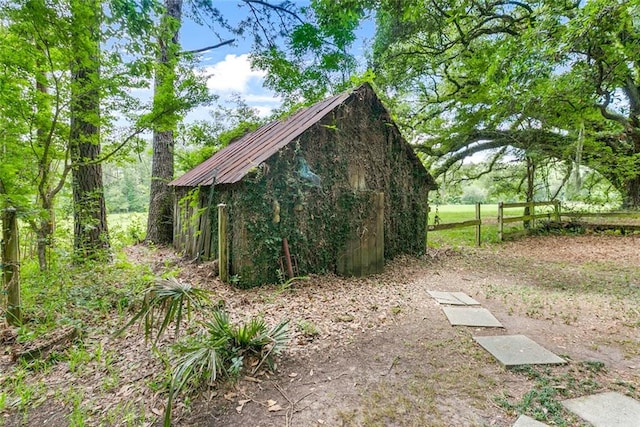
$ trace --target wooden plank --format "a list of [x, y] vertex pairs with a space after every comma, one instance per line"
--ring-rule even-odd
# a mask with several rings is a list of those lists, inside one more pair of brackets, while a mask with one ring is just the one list
[[428, 227], [429, 231], [434, 231], [450, 229], [470, 227], [471, 226], [476, 226], [481, 224], [481, 220], [470, 220], [466, 221], [452, 223], [445, 223], [434, 225]]
[[540, 202], [521, 202], [507, 203], [503, 203], [501, 202], [504, 209], [511, 208], [515, 208], [530, 207], [531, 205], [536, 206], [546, 206], [553, 205], [556, 203], [553, 201], [542, 201]]
[[506, 223], [510, 223], [524, 221], [530, 221], [535, 219], [539, 219], [546, 218], [550, 219], [551, 213], [546, 214], [526, 215], [522, 216], [512, 217], [503, 218], [503, 222]]
[[382, 273], [384, 269], [384, 218], [385, 198], [385, 194], [379, 191], [377, 199], [377, 207], [376, 230], [376, 238], [375, 273]]
[[221, 281], [228, 282], [228, 260], [227, 229], [228, 214], [226, 210], [226, 205], [222, 203], [218, 205], [218, 248], [219, 270], [219, 276]]
[[345, 275], [349, 276], [354, 274], [354, 240], [350, 239], [347, 243], [345, 263]]
[[616, 216], [625, 217], [640, 217], [640, 212], [562, 212], [560, 217], [618, 217]]
[[551, 227], [562, 228], [569, 228], [577, 226], [582, 227], [586, 229], [597, 231], [614, 230], [620, 230], [624, 232], [629, 231], [633, 232], [640, 231], [640, 224], [617, 224], [597, 223], [575, 222], [554, 222], [549, 223]]
[[344, 248], [338, 256], [336, 262], [336, 272], [341, 275], [348, 276], [361, 276], [383, 272], [384, 266], [384, 193], [375, 192], [369, 192], [365, 215], [361, 222], [344, 244]]

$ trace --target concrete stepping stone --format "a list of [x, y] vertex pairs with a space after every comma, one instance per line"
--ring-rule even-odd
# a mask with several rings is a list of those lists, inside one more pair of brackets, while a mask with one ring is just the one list
[[548, 425], [538, 421], [528, 416], [523, 414], [524, 415], [520, 415], [513, 426], [514, 427], [548, 427]]
[[538, 344], [524, 335], [505, 335], [501, 336], [473, 336], [474, 340], [490, 353], [505, 367], [513, 366], [526, 365], [555, 364], [563, 364], [567, 362]]
[[498, 327], [502, 328], [503, 326], [487, 309], [475, 307], [443, 307], [443, 310], [451, 325], [456, 326], [494, 327]]
[[564, 407], [578, 416], [592, 424], [595, 427], [621, 427], [640, 426], [640, 402], [628, 396], [615, 392], [605, 392], [599, 394], [587, 396], [566, 400], [562, 402]]
[[439, 304], [446, 305], [456, 305], [467, 306], [480, 305], [480, 303], [475, 300], [467, 295], [463, 292], [453, 292], [431, 291], [427, 291]]
[[436, 301], [438, 304], [449, 305], [480, 305], [480, 303], [472, 298], [468, 295], [463, 292], [453, 292], [431, 291], [427, 291]]

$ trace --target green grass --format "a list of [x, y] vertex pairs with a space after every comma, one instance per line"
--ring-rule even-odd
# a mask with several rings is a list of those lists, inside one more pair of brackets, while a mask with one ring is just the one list
[[539, 421], [558, 426], [576, 425], [576, 417], [563, 408], [561, 401], [566, 399], [598, 392], [604, 387], [598, 382], [600, 373], [604, 371], [604, 364], [600, 362], [582, 362], [580, 363], [572, 364], [567, 368], [543, 368], [528, 366], [516, 367], [513, 371], [527, 376], [533, 383], [532, 389], [525, 393], [520, 400], [515, 400], [502, 395], [494, 396], [494, 400], [497, 404], [508, 412], [514, 414], [526, 414]]
[[[429, 247], [454, 246], [471, 246], [475, 244], [475, 226], [446, 230], [428, 231], [427, 241]], [[441, 224], [461, 222], [475, 219], [475, 205], [430, 205], [431, 211], [428, 217], [428, 224], [433, 226], [436, 222]], [[481, 205], [481, 219], [483, 223], [481, 229], [481, 243], [497, 242], [497, 226], [498, 208], [496, 204], [489, 204], [487, 205]]]
[[[429, 247], [455, 246], [471, 246], [475, 244], [475, 225], [470, 227], [433, 231], [428, 232], [427, 241]], [[462, 222], [476, 219], [475, 205], [469, 205], [430, 205], [431, 211], [428, 218], [428, 225]], [[482, 204], [480, 210], [482, 223], [481, 230], [481, 244], [498, 242], [498, 204]], [[507, 237], [509, 233], [525, 230], [521, 222], [504, 224], [504, 232]], [[524, 208], [506, 208], [504, 212], [505, 217], [523, 216]], [[536, 207], [536, 214], [551, 212], [552, 206]]]

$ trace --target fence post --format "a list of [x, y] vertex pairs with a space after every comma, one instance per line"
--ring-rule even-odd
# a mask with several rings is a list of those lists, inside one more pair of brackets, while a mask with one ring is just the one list
[[531, 224], [531, 228], [533, 231], [536, 227], [535, 208], [535, 202], [531, 201], [533, 202], [530, 202], [530, 214], [532, 217]]
[[498, 205], [498, 241], [502, 242], [503, 240], [503, 225], [504, 227], [503, 220], [503, 212], [504, 208], [503, 206], [504, 202], [499, 202]]
[[3, 210], [2, 221], [2, 245], [3, 283], [6, 289], [7, 295], [7, 306], [6, 317], [8, 325], [18, 326], [22, 323], [19, 266], [19, 246], [18, 225], [15, 208], [10, 207]]
[[218, 205], [218, 252], [219, 274], [220, 280], [224, 282], [228, 282], [229, 275], [228, 266], [228, 249], [227, 230], [228, 214], [226, 210], [226, 204], [222, 203]]
[[475, 207], [476, 216], [476, 220], [480, 222], [476, 225], [476, 246], [479, 247], [481, 246], [481, 210], [480, 203], [476, 203], [476, 209]]
[[426, 222], [425, 235], [425, 254], [428, 247], [428, 238], [429, 218], [431, 209], [428, 203], [427, 204], [426, 208], [427, 214]]
[[561, 203], [559, 200], [555, 200], [554, 202], [554, 206], [555, 220], [558, 222], [562, 221], [561, 220]]

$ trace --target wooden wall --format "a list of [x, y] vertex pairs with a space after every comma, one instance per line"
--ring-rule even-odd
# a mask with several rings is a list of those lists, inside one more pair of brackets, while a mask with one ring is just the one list
[[186, 257], [191, 259], [206, 260], [210, 259], [212, 254], [211, 246], [212, 238], [212, 232], [210, 224], [210, 214], [208, 210], [208, 187], [197, 190], [197, 193], [188, 192], [182, 188], [177, 188], [174, 209], [174, 223], [173, 244], [177, 252]]

